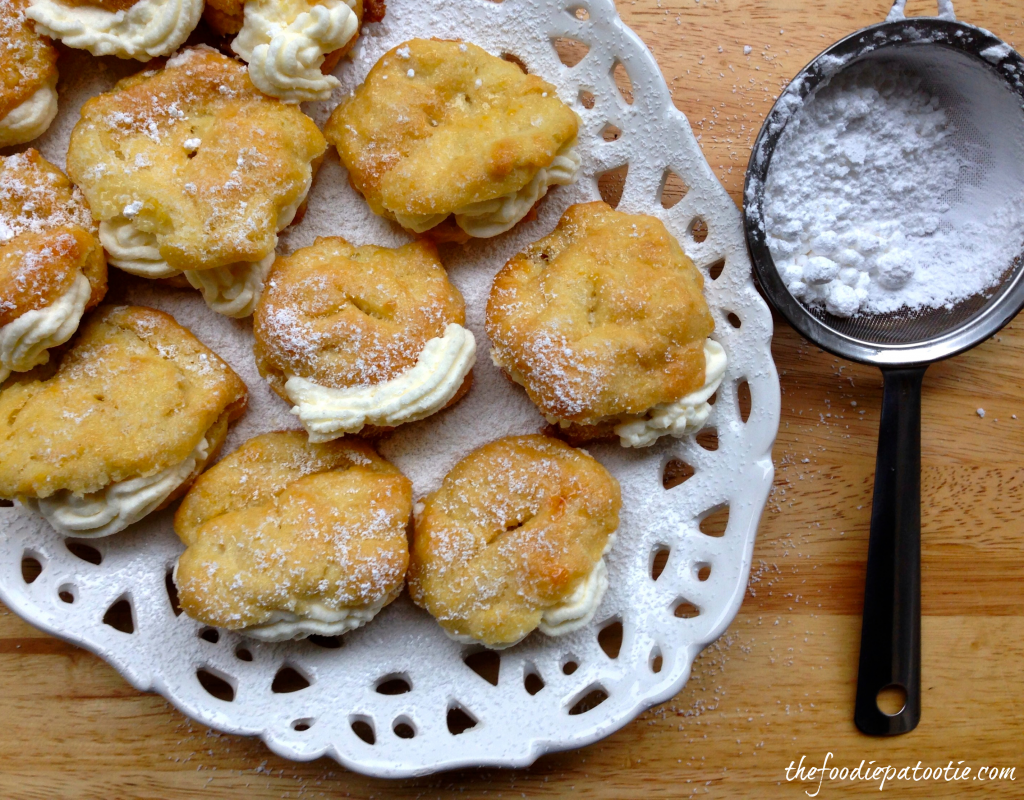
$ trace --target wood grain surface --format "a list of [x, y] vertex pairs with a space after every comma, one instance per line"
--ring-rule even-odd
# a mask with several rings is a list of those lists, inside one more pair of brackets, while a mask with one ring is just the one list
[[[301, 765], [275, 757], [257, 740], [219, 734], [189, 721], [156, 696], [137, 693], [100, 659], [37, 631], [0, 607], [0, 798], [307, 798], [548, 797], [802, 797], [817, 790], [817, 782], [787, 782], [785, 768], [803, 755], [815, 766], [831, 751], [831, 766], [891, 765], [1016, 767], [1015, 781], [901, 781], [887, 783], [884, 793], [920, 797], [1024, 797], [1024, 379], [1024, 320], [1018, 320], [993, 341], [927, 372], [923, 404], [923, 715], [920, 727], [910, 735], [880, 741], [859, 735], [852, 722], [862, 589], [881, 386], [877, 371], [844, 363], [803, 342], [780, 321], [773, 348], [782, 381], [783, 418], [774, 454], [778, 473], [758, 537], [750, 586], [740, 614], [725, 636], [701, 655], [683, 692], [605, 740], [584, 750], [543, 757], [532, 768], [518, 771], [470, 770], [399, 782], [373, 780], [346, 771], [327, 759]], [[786, 80], [828, 44], [857, 28], [884, 18], [886, 0], [624, 0], [619, 11], [656, 55], [679, 108], [691, 119], [711, 166], [737, 201], [753, 135]], [[1024, 0], [956, 0], [958, 16], [1024, 45]], [[878, 782], [825, 781], [817, 796], [879, 795]], [[910, 14], [931, 13], [934, 4], [910, 2]]]

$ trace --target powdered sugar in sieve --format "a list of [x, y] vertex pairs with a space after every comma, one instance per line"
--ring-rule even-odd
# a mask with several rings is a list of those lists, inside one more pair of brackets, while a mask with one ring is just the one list
[[946, 308], [995, 287], [1024, 248], [1024, 154], [1014, 107], [1005, 102], [1006, 89], [991, 71], [962, 55], [924, 46], [869, 56], [818, 87], [794, 114], [777, 146], [765, 186], [766, 231], [770, 250], [783, 280], [796, 299], [841, 317]]

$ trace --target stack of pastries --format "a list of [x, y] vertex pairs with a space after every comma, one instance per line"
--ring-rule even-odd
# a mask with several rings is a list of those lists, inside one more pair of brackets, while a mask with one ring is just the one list
[[[581, 120], [552, 84], [469, 42], [414, 39], [389, 50], [319, 129], [298, 103], [329, 98], [339, 83], [331, 74], [365, 25], [384, 17], [378, 0], [0, 0], [0, 147], [26, 144], [44, 132], [58, 110], [56, 39], [94, 55], [158, 61], [85, 103], [69, 140], [65, 173], [31, 148], [0, 156], [0, 494], [71, 538], [114, 536], [169, 505], [184, 549], [173, 574], [184, 612], [203, 623], [266, 641], [341, 634], [366, 624], [407, 588], [452, 640], [501, 649], [537, 632], [558, 637], [590, 623], [610, 583], [605, 557], [615, 544], [622, 500], [618, 481], [580, 443], [608, 439], [636, 448], [701, 430], [726, 367], [697, 269], [661, 220], [594, 202], [570, 206], [553, 229], [510, 260], [495, 276], [485, 311], [490, 360], [539, 409], [535, 431], [490, 442], [460, 459], [433, 493], [419, 497], [410, 481], [374, 449], [374, 441], [456, 405], [472, 388], [478, 341], [466, 325], [465, 301], [443, 266], [444, 243], [498, 237], [525, 221], [551, 189], [576, 183], [585, 157], [577, 140]], [[197, 289], [210, 310], [252, 326], [254, 365], [296, 418], [297, 429], [262, 433], [217, 461], [231, 424], [245, 413], [249, 389], [228, 363], [170, 315], [140, 306], [103, 304], [109, 273], [116, 284], [145, 279], [168, 291]], [[276, 254], [280, 231], [299, 222], [329, 143], [368, 207], [408, 235], [402, 247], [348, 241], [341, 229], [285, 256]], [[207, 44], [181, 47], [197, 27], [205, 25]]]

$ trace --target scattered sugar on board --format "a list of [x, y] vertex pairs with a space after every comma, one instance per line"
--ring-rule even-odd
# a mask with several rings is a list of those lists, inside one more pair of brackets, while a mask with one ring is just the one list
[[766, 228], [769, 246], [778, 269], [793, 296], [810, 305], [823, 305], [830, 313], [845, 317], [910, 309], [950, 307], [969, 296], [993, 288], [1024, 245], [1024, 195], [992, 208], [974, 209], [956, 199], [962, 182], [976, 180], [983, 167], [963, 154], [968, 151], [957, 143], [957, 132], [944, 106], [928, 92], [919, 76], [885, 63], [869, 62], [842, 72], [805, 102], [786, 127], [774, 154], [765, 187]]

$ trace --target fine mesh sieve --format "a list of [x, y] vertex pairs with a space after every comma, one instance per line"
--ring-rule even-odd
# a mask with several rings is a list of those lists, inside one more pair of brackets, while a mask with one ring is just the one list
[[[920, 718], [920, 398], [923, 373], [929, 363], [961, 353], [993, 335], [1024, 307], [1024, 251], [1008, 260], [999, 282], [990, 290], [965, 298], [951, 307], [838, 317], [819, 306], [804, 305], [789, 292], [768, 249], [764, 189], [776, 145], [804, 102], [843, 70], [872, 61], [916, 74], [925, 90], [940, 100], [953, 132], [952, 145], [970, 166], [961, 170], [942, 223], [955, 234], [969, 221], [981, 219], [1024, 193], [1024, 59], [989, 32], [956, 21], [950, 0], [939, 0], [939, 17], [905, 19], [902, 0], [897, 1], [885, 22], [860, 30], [825, 50], [795, 77], [769, 113], [754, 145], [746, 179], [744, 214], [747, 240], [758, 282], [771, 304], [807, 339], [838, 356], [883, 368], [884, 388], [872, 511], [855, 721], [860, 730], [871, 735], [891, 735], [913, 730]], [[878, 706], [884, 692], [894, 689], [906, 692], [901, 710], [888, 714]]]

